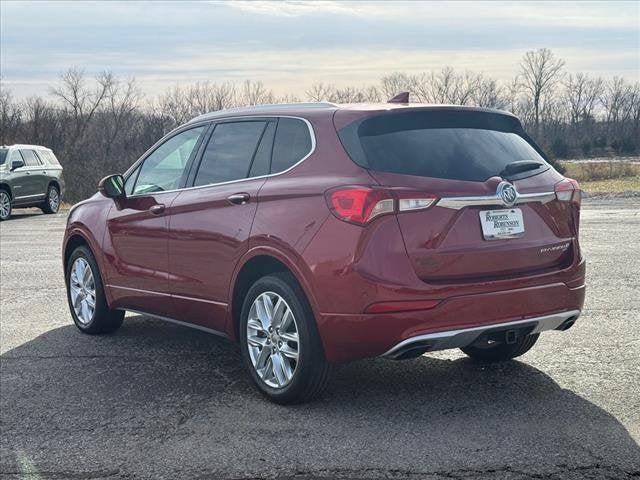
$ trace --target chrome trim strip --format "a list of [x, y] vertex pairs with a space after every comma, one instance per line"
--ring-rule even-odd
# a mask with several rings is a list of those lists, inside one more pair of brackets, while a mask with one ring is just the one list
[[181, 299], [185, 300], [201, 302], [216, 305], [223, 306], [225, 307], [229, 305], [224, 302], [202, 299], [160, 292], [146, 290], [120, 286], [108, 284], [107, 287], [112, 288], [130, 291], [141, 293]]
[[181, 321], [166, 317], [137, 310], [121, 308], [123, 309], [117, 309], [119, 310], [127, 311], [150, 317], [170, 323], [198, 330], [228, 339], [229, 337], [226, 333], [222, 332], [199, 325]]
[[45, 197], [45, 194], [35, 194], [31, 195], [19, 196], [14, 197], [14, 200], [24, 199], [38, 197]]
[[152, 291], [127, 287], [120, 286], [109, 284], [107, 284], [107, 287], [136, 292], [155, 295], [168, 297], [172, 295], [165, 293]]
[[[508, 208], [504, 204], [501, 198], [497, 195], [491, 195], [487, 196], [453, 197], [442, 197], [435, 205], [440, 207], [458, 210], [470, 206], [500, 206], [504, 208]], [[543, 192], [541, 193], [519, 194], [514, 205], [532, 202], [548, 203], [556, 198], [555, 192]]]
[[224, 307], [228, 306], [228, 304], [224, 302], [203, 299], [172, 294], [170, 296], [173, 298], [206, 303], [215, 305], [224, 306]]
[[[316, 138], [315, 133], [311, 124], [307, 119], [301, 117], [282, 115], [253, 115], [249, 116], [238, 116], [222, 117], [211, 119], [211, 122], [223, 120], [240, 120], [249, 119], [272, 118], [291, 118], [304, 121], [309, 129], [311, 141], [311, 149], [304, 157], [287, 169], [277, 173], [239, 179], [211, 184], [195, 186], [149, 193], [134, 195], [128, 195], [127, 198], [146, 197], [159, 195], [168, 193], [172, 193], [205, 188], [223, 185], [238, 183], [282, 175], [292, 170], [304, 161], [314, 153], [316, 148]], [[130, 174], [135, 170], [140, 162], [140, 160], [134, 163], [124, 174], [125, 182]], [[144, 161], [148, 155], [145, 154], [141, 161]], [[153, 153], [154, 149], [149, 154]]]
[[407, 339], [399, 343], [380, 356], [391, 358], [396, 358], [406, 351], [405, 347], [415, 343], [427, 343], [428, 347], [426, 351], [434, 351], [455, 348], [460, 348], [468, 345], [474, 342], [484, 332], [496, 329], [522, 326], [535, 323], [536, 324], [531, 333], [539, 333], [548, 330], [554, 330], [571, 317], [577, 317], [582, 313], [578, 310], [572, 310], [538, 317], [495, 324], [485, 325], [464, 329], [445, 331], [415, 336]]

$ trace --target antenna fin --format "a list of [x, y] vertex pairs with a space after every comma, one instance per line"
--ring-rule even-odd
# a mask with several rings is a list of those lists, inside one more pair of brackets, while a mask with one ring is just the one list
[[409, 102], [409, 93], [410, 92], [406, 91], [405, 92], [401, 92], [389, 100], [388, 101], [387, 103], [403, 103], [408, 104]]

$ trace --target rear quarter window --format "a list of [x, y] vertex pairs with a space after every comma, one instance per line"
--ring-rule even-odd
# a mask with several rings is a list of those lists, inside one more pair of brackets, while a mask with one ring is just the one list
[[271, 173], [278, 173], [288, 169], [303, 159], [311, 152], [312, 146], [311, 134], [306, 122], [300, 119], [290, 118], [279, 118], [274, 141], [271, 169]]

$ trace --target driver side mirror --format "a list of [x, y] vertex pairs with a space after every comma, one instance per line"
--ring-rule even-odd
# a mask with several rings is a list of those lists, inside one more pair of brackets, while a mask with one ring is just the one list
[[12, 171], [16, 169], [24, 166], [24, 161], [21, 159], [13, 159], [11, 162], [11, 166], [10, 170]]
[[105, 176], [99, 183], [98, 188], [99, 192], [106, 197], [115, 199], [120, 198], [124, 198], [126, 195], [124, 189], [124, 180], [123, 176], [119, 174]]

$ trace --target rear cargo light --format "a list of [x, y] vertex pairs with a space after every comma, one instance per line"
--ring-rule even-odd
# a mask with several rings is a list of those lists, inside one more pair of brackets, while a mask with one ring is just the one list
[[440, 303], [440, 300], [424, 300], [420, 301], [402, 301], [382, 302], [371, 304], [366, 308], [365, 313], [381, 313], [404, 312], [416, 311], [432, 309]]
[[341, 187], [341, 188], [330, 190], [325, 195], [331, 212], [338, 218], [346, 222], [363, 225], [380, 215], [394, 212], [394, 199], [388, 191], [380, 188], [362, 187]]
[[580, 205], [581, 199], [581, 192], [580, 187], [577, 181], [569, 178], [566, 178], [555, 184], [554, 188], [556, 197], [559, 201], [568, 202], [572, 202]]

